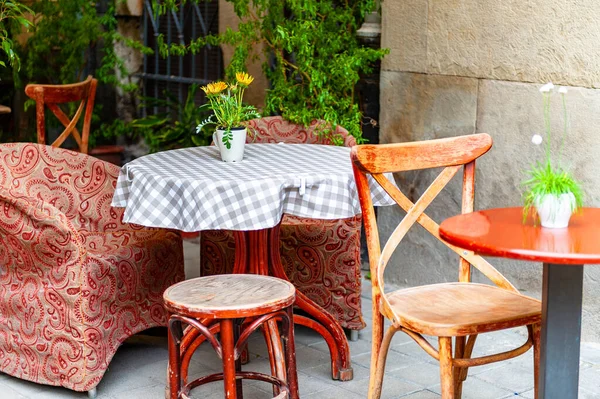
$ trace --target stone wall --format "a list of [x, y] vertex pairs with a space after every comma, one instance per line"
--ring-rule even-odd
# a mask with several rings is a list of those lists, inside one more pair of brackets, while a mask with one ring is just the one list
[[[542, 156], [540, 148], [531, 144], [531, 135], [543, 132], [542, 102], [538, 88], [547, 81], [568, 86], [569, 132], [564, 153], [575, 175], [584, 185], [587, 206], [600, 206], [600, 145], [596, 128], [600, 117], [600, 65], [598, 59], [600, 52], [600, 8], [594, 0], [567, 1], [555, 0], [508, 1], [484, 0], [382, 1], [382, 47], [390, 48], [391, 52], [383, 61], [381, 81], [381, 142], [386, 143], [446, 137], [477, 132], [487, 132], [494, 138], [494, 148], [478, 162], [476, 208], [484, 208], [522, 205], [520, 184], [524, 179], [523, 171]], [[458, 258], [418, 227], [406, 237], [388, 269], [391, 282], [409, 285], [457, 280]], [[585, 271], [583, 340], [600, 341], [600, 267], [588, 266]], [[489, 260], [519, 288], [529, 295], [540, 297], [542, 269], [540, 264], [494, 259]], [[430, 207], [429, 214], [438, 222], [460, 211], [460, 175], [452, 183]], [[430, 171], [397, 175], [398, 181], [409, 196], [416, 198], [431, 182], [435, 174]], [[403, 214], [392, 207], [379, 209], [378, 218], [382, 240], [387, 238]], [[555, 97], [552, 112], [554, 132], [561, 132], [563, 120], [559, 99]]]

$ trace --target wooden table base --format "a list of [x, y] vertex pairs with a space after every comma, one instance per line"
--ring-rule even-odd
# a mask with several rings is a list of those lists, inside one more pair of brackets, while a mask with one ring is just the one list
[[539, 386], [539, 399], [577, 399], [578, 393], [581, 322], [583, 269], [583, 265], [560, 265], [544, 263], [543, 280], [542, 318]]
[[[289, 281], [283, 268], [279, 251], [280, 231], [280, 224], [272, 228], [250, 231], [235, 231], [235, 237], [236, 253], [233, 273], [250, 273], [273, 276]], [[311, 317], [294, 314], [294, 323], [308, 327], [320, 334], [326, 341], [330, 351], [332, 374], [333, 379], [345, 381], [352, 380], [353, 375], [347, 338], [342, 328], [334, 317], [299, 291], [296, 291], [296, 306]]]

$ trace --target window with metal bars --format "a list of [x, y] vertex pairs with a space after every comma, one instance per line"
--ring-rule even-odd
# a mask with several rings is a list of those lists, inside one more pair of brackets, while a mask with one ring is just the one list
[[[218, 21], [219, 15], [218, 0], [206, 0], [198, 2], [188, 2], [177, 11], [169, 11], [163, 15], [155, 16], [152, 11], [151, 0], [144, 0], [143, 29], [143, 39], [146, 46], [154, 50], [154, 55], [144, 55], [143, 72], [140, 74], [143, 80], [143, 95], [147, 97], [162, 98], [167, 91], [181, 103], [185, 101], [190, 85], [194, 84], [205, 85], [210, 82], [222, 78], [223, 70], [223, 62], [221, 49], [217, 46], [206, 46], [196, 54], [187, 54], [183, 56], [170, 56], [163, 58], [159, 55], [157, 44], [158, 35], [163, 34], [165, 43], [172, 43], [185, 44], [197, 38], [206, 36], [210, 34], [218, 34]], [[151, 109], [143, 109], [143, 115], [154, 114], [165, 111], [154, 105]], [[196, 93], [196, 104], [203, 103], [205, 99], [203, 91], [199, 90]]]

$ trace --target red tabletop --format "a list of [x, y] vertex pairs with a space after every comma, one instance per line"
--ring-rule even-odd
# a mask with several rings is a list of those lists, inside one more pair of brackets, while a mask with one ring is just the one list
[[571, 217], [569, 227], [562, 229], [543, 228], [534, 224], [533, 217], [529, 217], [524, 224], [522, 208], [502, 208], [492, 209], [454, 216], [444, 221], [440, 226], [440, 236], [448, 242], [462, 248], [471, 250], [479, 254], [524, 260], [529, 260], [559, 264], [587, 264], [600, 263], [600, 208], [583, 208]]

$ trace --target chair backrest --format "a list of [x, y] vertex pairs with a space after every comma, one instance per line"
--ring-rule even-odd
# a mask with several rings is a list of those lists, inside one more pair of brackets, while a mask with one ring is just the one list
[[114, 208], [110, 206], [120, 169], [119, 167], [87, 155], [64, 149], [32, 143], [2, 143], [0, 147], [0, 188], [5, 188], [21, 195], [39, 199], [62, 212], [78, 229], [92, 231], [106, 231], [118, 229], [125, 208]]
[[[254, 134], [248, 134], [247, 143], [274, 143], [283, 142], [289, 144], [321, 144], [332, 145], [331, 135], [318, 134], [320, 129], [326, 128], [326, 122], [317, 120], [312, 122], [308, 127], [292, 123], [283, 119], [281, 116], [275, 116], [256, 119], [249, 122], [249, 130]], [[338, 125], [332, 135], [343, 140], [343, 146], [350, 147], [357, 145], [353, 136], [349, 134], [347, 130]]]
[[[48, 107], [63, 125], [65, 129], [51, 145], [54, 147], [60, 147], [68, 137], [72, 134], [78, 146], [79, 152], [87, 154], [90, 128], [96, 92], [97, 82], [92, 76], [88, 76], [86, 80], [79, 83], [63, 85], [52, 85], [30, 84], [26, 86], [25, 93], [36, 102], [37, 129], [38, 143], [46, 145], [45, 107]], [[58, 105], [71, 102], [79, 102], [79, 106], [71, 119]], [[82, 115], [84, 116], [82, 128], [81, 132], [77, 129], [77, 125]]]
[[[417, 222], [428, 232], [460, 256], [459, 271], [459, 282], [471, 282], [471, 266], [475, 267], [499, 287], [517, 292], [516, 288], [486, 260], [470, 251], [465, 251], [442, 240], [439, 235], [439, 225], [425, 213], [426, 209], [460, 169], [464, 169], [462, 192], [462, 213], [473, 212], [474, 202], [475, 160], [491, 148], [492, 140], [488, 134], [476, 134], [467, 136], [417, 142], [379, 145], [359, 145], [352, 148], [352, 160], [365, 226], [374, 292], [383, 293], [383, 277], [384, 271], [393, 253], [410, 228]], [[368, 176], [372, 177], [406, 213], [381, 250], [380, 242], [370, 189]], [[384, 173], [436, 168], [443, 167], [442, 171], [414, 204], [397, 186], [386, 178]]]

